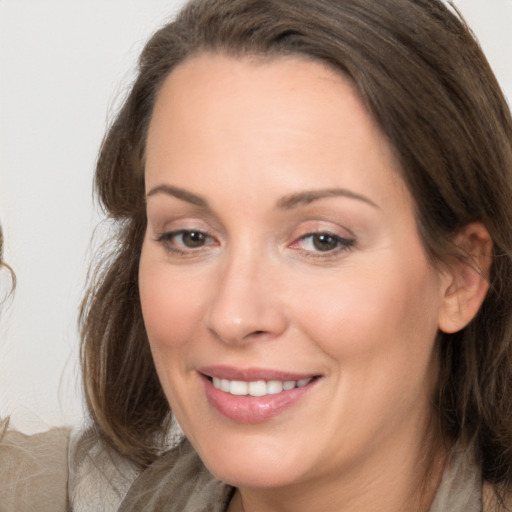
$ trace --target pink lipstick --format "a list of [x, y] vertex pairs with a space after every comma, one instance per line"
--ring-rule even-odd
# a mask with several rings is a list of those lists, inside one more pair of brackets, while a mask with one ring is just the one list
[[205, 388], [207, 398], [212, 406], [220, 413], [231, 420], [243, 423], [259, 423], [273, 418], [299, 401], [318, 382], [318, 376], [255, 368], [247, 369], [241, 369], [224, 366], [203, 367], [200, 372]]

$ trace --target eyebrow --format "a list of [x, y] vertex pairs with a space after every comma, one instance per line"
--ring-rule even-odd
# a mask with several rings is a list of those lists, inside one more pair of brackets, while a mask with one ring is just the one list
[[[333, 197], [344, 197], [361, 201], [375, 208], [380, 209], [378, 205], [368, 198], [362, 195], [343, 188], [336, 188], [332, 189], [327, 189], [304, 191], [297, 193], [287, 195], [278, 200], [277, 207], [285, 210], [292, 209], [307, 205], [321, 199]], [[166, 194], [194, 205], [203, 208], [209, 208], [209, 204], [204, 198], [193, 193], [178, 187], [166, 184], [161, 184], [151, 189], [146, 195], [147, 198], [159, 194]]]
[[208, 208], [209, 206], [207, 201], [203, 198], [193, 193], [178, 187], [173, 186], [164, 184], [153, 187], [146, 195], [147, 198], [159, 194], [164, 194], [169, 195], [202, 208]]
[[380, 209], [378, 205], [368, 198], [362, 195], [343, 188], [335, 188], [333, 189], [328, 189], [305, 191], [288, 195], [280, 199], [276, 205], [281, 209], [293, 209], [298, 207], [307, 205], [315, 201], [326, 198], [335, 197], [344, 197], [361, 201], [375, 208]]

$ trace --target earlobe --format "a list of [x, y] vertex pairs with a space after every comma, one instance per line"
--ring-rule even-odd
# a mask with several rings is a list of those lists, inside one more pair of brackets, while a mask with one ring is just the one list
[[447, 263], [447, 267], [445, 275], [446, 279], [443, 302], [439, 316], [438, 325], [440, 331], [447, 333], [453, 333], [462, 329], [475, 317], [483, 302], [487, 293], [489, 276], [492, 260], [492, 240], [485, 226], [479, 222], [467, 224], [458, 234], [453, 241], [460, 249], [460, 256], [454, 256], [451, 261]]

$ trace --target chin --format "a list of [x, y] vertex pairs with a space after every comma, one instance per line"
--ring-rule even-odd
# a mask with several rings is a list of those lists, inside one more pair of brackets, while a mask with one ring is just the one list
[[251, 434], [248, 439], [233, 439], [225, 443], [220, 442], [218, 437], [212, 436], [216, 441], [214, 447], [211, 442], [196, 448], [203, 462], [212, 474], [222, 481], [235, 487], [258, 488], [273, 488], [284, 487], [300, 480], [303, 476], [303, 471], [298, 468], [304, 468], [304, 461], [299, 462], [293, 454], [298, 452], [284, 442], [279, 446], [275, 440], [270, 440]]

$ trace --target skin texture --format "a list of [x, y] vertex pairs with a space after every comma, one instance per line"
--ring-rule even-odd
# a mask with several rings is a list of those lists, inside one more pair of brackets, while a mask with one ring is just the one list
[[[157, 100], [147, 140], [146, 181], [148, 226], [142, 250], [139, 279], [142, 308], [157, 371], [174, 414], [208, 468], [221, 479], [240, 488], [229, 510], [240, 510], [242, 497], [245, 511], [360, 510], [427, 510], [442, 472], [444, 453], [436, 454], [434, 467], [428, 467], [432, 418], [430, 401], [437, 375], [435, 340], [438, 329], [459, 330], [477, 310], [485, 291], [474, 271], [458, 276], [454, 269], [436, 270], [428, 263], [416, 226], [413, 200], [402, 182], [392, 150], [347, 79], [320, 64], [294, 57], [271, 60], [236, 59], [218, 55], [200, 55], [183, 63], [169, 75]], [[261, 422], [238, 422], [221, 415], [209, 402], [200, 370], [209, 365], [224, 365], [241, 370], [266, 369], [318, 376], [301, 398], [276, 416]], [[469, 280], [479, 294], [466, 309], [463, 294], [454, 298]], [[487, 234], [476, 225], [467, 236], [479, 247]], [[328, 250], [318, 250], [318, 233], [334, 236]], [[428, 468], [432, 475], [424, 493], [417, 492]], [[190, 231], [203, 234], [196, 245], [191, 243]], [[329, 190], [319, 198], [309, 192]]]

